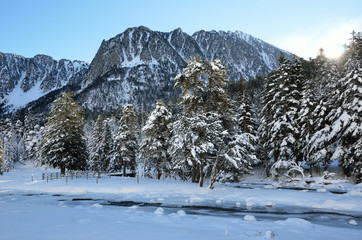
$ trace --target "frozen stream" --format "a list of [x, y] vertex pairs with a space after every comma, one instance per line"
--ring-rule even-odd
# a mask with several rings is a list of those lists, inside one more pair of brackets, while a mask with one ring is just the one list
[[[319, 209], [291, 206], [258, 206], [254, 207], [238, 206], [233, 206], [227, 203], [220, 204], [216, 204], [212, 201], [207, 202], [203, 202], [203, 205], [194, 205], [190, 204], [151, 202], [119, 201], [103, 199], [95, 199], [85, 196], [68, 196], [61, 194], [33, 193], [23, 194], [0, 194], [0, 199], [14, 202], [15, 201], [26, 203], [31, 203], [68, 206], [71, 207], [90, 207], [98, 205], [112, 209], [120, 208], [121, 210], [136, 209], [142, 211], [151, 213], [155, 212], [158, 208], [162, 208], [165, 214], [169, 214], [176, 213], [181, 210], [188, 215], [196, 215], [241, 219], [248, 215], [254, 216], [257, 221], [274, 221], [285, 220], [289, 218], [298, 218], [306, 220], [314, 224], [343, 228], [358, 229], [362, 230], [362, 214], [351, 211], [323, 210]], [[352, 219], [357, 222], [357, 227], [348, 223]]]
[[0, 240], [11, 239], [44, 240], [53, 239], [57, 240], [70, 239], [98, 240], [102, 239], [163, 240], [206, 239], [210, 240], [231, 239], [239, 240], [254, 239], [303, 240], [307, 239], [330, 240], [338, 240], [342, 239], [359, 240], [362, 233], [362, 184], [356, 185], [344, 181], [336, 181], [326, 186], [317, 185], [305, 187], [301, 186], [280, 186], [273, 182], [246, 182], [235, 185], [231, 184], [216, 184], [215, 189], [199, 188], [197, 184], [167, 179], [160, 181], [142, 177], [138, 183], [132, 178], [113, 177], [96, 179], [59, 179], [48, 181], [42, 179], [42, 170], [28, 168], [0, 175]]

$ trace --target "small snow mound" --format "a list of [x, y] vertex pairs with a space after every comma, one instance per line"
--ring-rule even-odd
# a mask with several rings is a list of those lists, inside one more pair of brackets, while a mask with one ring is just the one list
[[324, 188], [320, 188], [316, 190], [316, 191], [320, 193], [324, 193], [328, 191]]
[[154, 214], [157, 215], [163, 215], [164, 213], [164, 212], [163, 208], [159, 207], [155, 210]]
[[256, 221], [256, 218], [254, 216], [250, 215], [245, 215], [244, 218], [245, 221]]
[[256, 199], [255, 197], [250, 197], [246, 199], [245, 202], [247, 207], [252, 207], [254, 204], [253, 200], [257, 200]]
[[186, 216], [186, 212], [183, 210], [179, 210], [178, 212], [177, 210], [177, 215], [182, 217]]
[[271, 207], [275, 206], [275, 203], [268, 201], [270, 202], [266, 202], [264, 205], [267, 207]]
[[353, 190], [352, 190], [348, 192], [349, 195], [354, 196], [362, 196], [362, 192]]
[[134, 206], [130, 206], [129, 209], [136, 209], [140, 206], [136, 205], [132, 205]]
[[98, 203], [94, 204], [91, 206], [94, 208], [103, 208], [103, 206]]
[[349, 223], [351, 225], [356, 226], [359, 224], [354, 220], [350, 220]]
[[282, 221], [283, 220], [279, 221], [276, 221], [276, 222], [281, 224], [284, 225], [302, 226], [306, 226], [311, 224], [312, 223], [304, 219], [300, 218], [287, 218], [286, 220]]
[[164, 202], [166, 200], [162, 198], [158, 198], [157, 201], [160, 202]]
[[236, 207], [241, 207], [241, 203], [240, 202], [236, 202]]
[[222, 200], [217, 200], [216, 203], [217, 205], [221, 205], [222, 204]]
[[264, 238], [269, 239], [275, 238], [276, 237], [276, 233], [272, 232], [274, 231], [267, 230], [269, 231], [266, 231]]

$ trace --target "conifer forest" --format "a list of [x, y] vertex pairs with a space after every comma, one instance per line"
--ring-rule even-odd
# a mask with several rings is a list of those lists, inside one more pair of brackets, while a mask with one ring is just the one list
[[279, 58], [279, 67], [266, 76], [258, 76], [247, 79], [228, 79], [227, 70], [220, 59], [207, 60], [197, 57], [190, 59], [187, 66], [174, 79], [174, 86], [180, 94], [175, 98], [156, 101], [153, 111], [145, 112], [132, 105], [120, 106], [117, 111], [98, 113], [87, 112], [72, 97], [72, 92], [64, 92], [54, 102], [46, 117], [28, 111], [24, 114], [15, 113], [1, 118], [0, 140], [0, 160], [1, 172], [9, 171], [15, 163], [30, 161], [39, 166], [44, 165], [60, 169], [62, 174], [67, 170], [86, 170], [102, 172], [117, 172], [124, 176], [133, 176], [137, 174], [156, 179], [172, 178], [198, 183], [201, 188], [208, 178], [211, 190], [216, 182], [236, 182], [253, 173], [253, 168], [263, 169], [263, 176], [275, 179], [292, 178], [307, 175], [314, 176], [326, 171], [333, 162], [337, 162], [344, 175], [351, 178], [356, 183], [362, 183], [362, 34], [353, 32], [343, 56], [336, 60], [327, 59], [322, 48], [316, 58], [305, 60], [297, 56], [292, 60], [288, 60], [281, 54]]

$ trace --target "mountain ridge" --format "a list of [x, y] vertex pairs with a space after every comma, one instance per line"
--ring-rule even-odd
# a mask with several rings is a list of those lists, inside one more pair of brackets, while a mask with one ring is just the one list
[[[199, 56], [204, 59], [220, 58], [229, 71], [228, 76], [230, 80], [237, 80], [242, 77], [246, 79], [260, 75], [264, 75], [278, 67], [277, 57], [281, 52], [289, 59], [293, 59], [293, 54], [289, 53], [250, 35], [239, 31], [207, 31], [201, 30], [189, 35], [178, 28], [170, 32], [153, 31], [146, 27], [140, 26], [127, 29], [123, 32], [107, 40], [103, 40], [95, 56], [89, 65], [84, 65], [80, 72], [74, 71], [72, 77], [65, 81], [55, 79], [48, 84], [42, 84], [49, 87], [45, 90], [58, 90], [68, 85], [74, 85], [75, 95], [79, 102], [88, 110], [92, 112], [111, 111], [116, 109], [121, 105], [132, 103], [139, 109], [149, 111], [158, 99], [167, 99], [175, 97], [177, 93], [173, 87], [173, 79], [186, 66], [189, 59]], [[0, 105], [8, 107], [9, 103], [1, 101], [5, 98], [0, 98]], [[40, 80], [33, 80], [29, 86], [34, 87]], [[0, 78], [2, 73], [2, 64], [0, 55]], [[65, 75], [64, 68], [60, 70], [61, 75]], [[10, 87], [4, 96], [14, 89]], [[50, 61], [45, 59], [44, 64], [46, 69], [46, 63]], [[13, 79], [13, 83], [20, 80], [17, 74], [18, 80]], [[62, 60], [69, 64], [68, 60]]]

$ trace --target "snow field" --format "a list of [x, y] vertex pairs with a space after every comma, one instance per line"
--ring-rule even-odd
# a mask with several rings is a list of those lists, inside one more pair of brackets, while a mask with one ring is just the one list
[[[42, 170], [29, 168], [7, 173], [0, 177], [0, 239], [63, 239], [72, 238], [89, 240], [94, 239], [215, 239], [296, 239], [360, 239], [361, 228], [362, 202], [361, 189], [361, 185], [344, 185], [345, 194], [333, 194], [327, 191], [322, 193], [317, 191], [301, 191], [269, 188], [240, 189], [230, 185], [216, 184], [215, 189], [199, 188], [197, 184], [167, 179], [163, 181], [141, 178], [139, 185], [134, 178], [122, 178], [118, 177], [100, 178], [97, 185], [94, 179], [77, 179], [69, 180], [67, 185], [64, 179], [48, 181], [40, 179]], [[278, 209], [289, 212], [304, 208], [319, 211], [349, 213], [351, 217], [342, 218], [337, 226], [322, 216], [317, 219], [305, 219], [306, 215], [300, 214], [275, 217], [252, 212], [256, 210], [271, 211]], [[195, 210], [193, 206], [203, 206], [224, 209], [244, 209], [251, 212], [234, 214], [223, 211]], [[108, 205], [112, 202], [131, 201], [127, 207]], [[136, 202], [152, 204], [145, 207]], [[30, 181], [33, 174], [34, 182]]]

